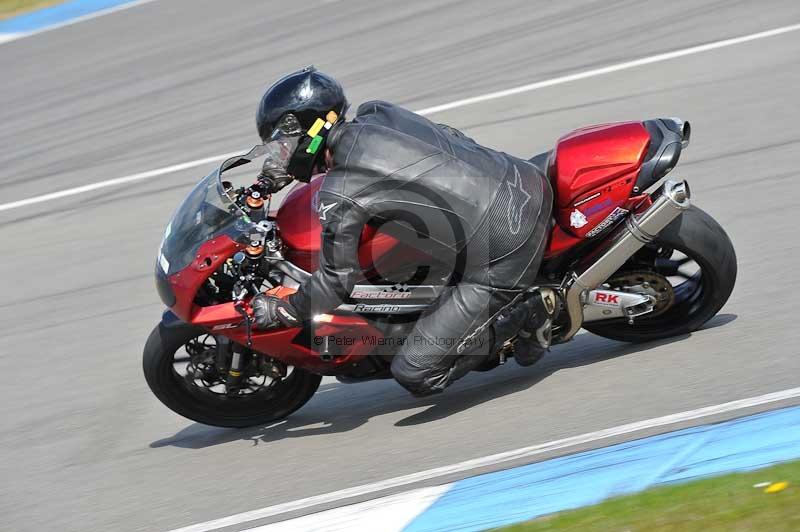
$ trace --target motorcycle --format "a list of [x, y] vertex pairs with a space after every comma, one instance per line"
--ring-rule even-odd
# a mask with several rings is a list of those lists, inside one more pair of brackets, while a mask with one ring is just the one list
[[[160, 246], [155, 273], [157, 290], [167, 309], [144, 347], [143, 370], [150, 389], [170, 410], [200, 423], [226, 427], [244, 427], [281, 420], [304, 405], [315, 393], [323, 376], [331, 375], [346, 383], [388, 377], [391, 357], [412, 329], [415, 320], [447, 286], [447, 280], [429, 285], [408, 269], [418, 251], [369, 224], [363, 230], [359, 251], [364, 277], [341, 306], [296, 328], [254, 329], [249, 299], [264, 291], [282, 296], [298, 288], [317, 267], [321, 229], [316, 195], [324, 176], [292, 189], [276, 212], [270, 212], [271, 197], [259, 181], [236, 185], [232, 176], [265, 153], [264, 146], [257, 146], [247, 154], [227, 160], [195, 186], [172, 217]], [[723, 228], [712, 217], [690, 203], [690, 186], [684, 181], [664, 180], [690, 142], [691, 124], [675, 118], [598, 125], [577, 130], [559, 139], [554, 149], [529, 159], [550, 179], [554, 193], [554, 221], [536, 286], [552, 288], [560, 312], [552, 327], [552, 344], [567, 343], [582, 328], [603, 337], [630, 342], [643, 342], [685, 334], [698, 329], [721, 309], [733, 290], [737, 271], [735, 251]], [[510, 337], [489, 368], [505, 361], [514, 348]]]

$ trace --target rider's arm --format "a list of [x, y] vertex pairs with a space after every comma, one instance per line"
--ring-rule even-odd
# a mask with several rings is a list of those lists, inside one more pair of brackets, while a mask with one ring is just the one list
[[310, 319], [315, 315], [329, 312], [341, 304], [350, 294], [361, 270], [358, 255], [358, 249], [362, 230], [369, 217], [366, 211], [358, 205], [345, 197], [323, 190], [319, 192], [318, 213], [322, 228], [319, 267], [309, 280], [302, 284], [297, 293], [289, 297], [289, 301], [297, 311], [301, 319]]

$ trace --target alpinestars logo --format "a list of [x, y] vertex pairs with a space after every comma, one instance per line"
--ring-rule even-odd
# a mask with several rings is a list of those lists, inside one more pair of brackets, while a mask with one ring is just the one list
[[507, 180], [506, 183], [510, 196], [507, 209], [507, 217], [510, 233], [515, 235], [518, 234], [521, 228], [522, 214], [524, 210], [531, 198], [531, 194], [524, 189], [521, 176], [515, 165], [513, 181]]
[[318, 209], [319, 219], [322, 221], [327, 221], [327, 213], [338, 204], [335, 202], [326, 205], [323, 201], [320, 200]]

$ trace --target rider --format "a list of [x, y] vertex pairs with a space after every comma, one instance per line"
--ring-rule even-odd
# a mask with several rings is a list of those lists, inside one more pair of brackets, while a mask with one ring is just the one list
[[280, 79], [262, 97], [256, 118], [259, 135], [272, 149], [260, 177], [275, 191], [295, 180], [307, 182], [314, 173], [327, 171], [316, 201], [322, 230], [319, 269], [287, 299], [260, 294], [252, 302], [257, 327], [297, 326], [319, 314], [327, 313], [346, 300], [362, 274], [358, 256], [359, 240], [365, 225], [388, 227], [404, 241], [449, 265], [449, 286], [421, 316], [391, 362], [391, 372], [399, 383], [417, 396], [438, 392], [468, 372], [495, 359], [504, 342], [516, 334], [515, 359], [522, 365], [534, 364], [549, 346], [549, 330], [555, 312], [553, 291], [530, 290], [538, 271], [551, 218], [552, 194], [548, 181], [532, 163], [481, 146], [456, 129], [434, 123], [415, 113], [379, 100], [360, 105], [352, 122], [343, 120], [348, 104], [339, 82], [310, 66]]

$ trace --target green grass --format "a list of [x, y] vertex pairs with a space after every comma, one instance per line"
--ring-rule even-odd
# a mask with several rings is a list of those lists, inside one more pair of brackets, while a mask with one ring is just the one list
[[62, 0], [0, 0], [0, 20], [5, 19], [36, 9], [60, 3]]
[[[572, 531], [666, 532], [679, 531], [727, 532], [732, 531], [800, 531], [800, 461], [795, 461], [748, 473], [730, 474], [683, 484], [658, 487], [637, 494], [610, 499], [599, 504], [538, 519], [502, 529], [503, 532]], [[763, 488], [753, 488], [754, 483], [789, 481], [789, 487], [777, 493], [765, 493]]]

